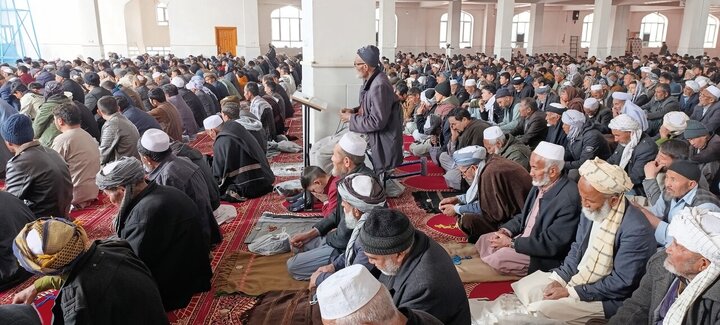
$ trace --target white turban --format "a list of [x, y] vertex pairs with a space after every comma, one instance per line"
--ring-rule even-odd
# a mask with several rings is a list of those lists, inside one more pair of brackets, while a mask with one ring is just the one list
[[692, 252], [698, 253], [711, 262], [710, 266], [695, 276], [671, 306], [662, 324], [681, 324], [685, 318], [686, 314], [693, 303], [706, 289], [714, 283], [720, 273], [720, 213], [710, 212], [704, 209], [686, 207], [680, 213], [675, 215], [668, 228], [668, 234], [673, 237], [676, 242]]
[[563, 113], [561, 119], [563, 123], [570, 126], [570, 130], [568, 134], [568, 139], [574, 141], [581, 131], [585, 122], [586, 118], [584, 114], [578, 111], [574, 110], [568, 110]]
[[720, 89], [717, 87], [713, 85], [711, 85], [704, 90], [707, 90], [713, 97], [714, 95], [716, 102], [719, 98], [720, 100]]
[[593, 110], [597, 110], [599, 107], [599, 103], [597, 99], [590, 97], [586, 99], [585, 100], [583, 106], [586, 108]]
[[181, 88], [185, 87], [185, 82], [183, 78], [176, 76], [171, 79], [171, 84], [175, 85], [176, 87]]
[[675, 135], [683, 133], [687, 126], [687, 122], [690, 118], [683, 112], [677, 111], [674, 111], [664, 114], [662, 126]]
[[693, 93], [697, 93], [700, 89], [700, 85], [695, 81], [693, 80], [689, 80], [685, 82], [685, 87], [693, 90]]
[[643, 132], [638, 122], [626, 114], [621, 114], [611, 120], [608, 126], [610, 129], [614, 130], [631, 132], [631, 138], [628, 144], [625, 144], [623, 150], [619, 166], [624, 169], [629, 162], [636, 147], [640, 141]]

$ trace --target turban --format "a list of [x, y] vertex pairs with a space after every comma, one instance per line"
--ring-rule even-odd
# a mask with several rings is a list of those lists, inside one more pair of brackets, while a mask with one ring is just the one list
[[453, 153], [453, 159], [455, 163], [459, 166], [464, 166], [475, 165], [483, 161], [486, 157], [486, 152], [485, 148], [475, 145], [471, 145], [458, 150]]
[[13, 253], [22, 267], [29, 272], [40, 275], [59, 275], [68, 273], [72, 268], [74, 264], [83, 254], [89, 241], [84, 229], [80, 226], [62, 218], [41, 218], [26, 225], [16, 237], [13, 243]]
[[692, 80], [687, 80], [685, 83], [685, 87], [688, 88], [692, 89], [693, 93], [698, 93], [696, 92], [700, 91], [700, 86], [696, 81]]
[[422, 102], [429, 106], [433, 106], [436, 102], [434, 98], [435, 94], [435, 90], [433, 89], [427, 89], [421, 93], [420, 98]]
[[50, 97], [54, 95], [61, 94], [63, 94], [63, 90], [61, 84], [55, 81], [50, 81], [45, 84], [44, 93], [44, 98], [46, 102], [49, 97]]
[[584, 114], [578, 111], [574, 110], [567, 110], [562, 115], [562, 122], [570, 126], [570, 130], [568, 136], [568, 137], [572, 142], [579, 135], [585, 122], [586, 118]]
[[586, 108], [593, 110], [593, 111], [598, 109], [599, 107], [599, 103], [597, 99], [590, 97], [586, 99], [585, 98], [583, 105]]
[[358, 264], [354, 264], [346, 267], [336, 272], [329, 277], [318, 286], [316, 294], [322, 319], [331, 320], [339, 319], [345, 317], [354, 313], [369, 303], [382, 288], [382, 284], [369, 272], [365, 266]]
[[369, 211], [376, 207], [381, 207], [385, 206], [386, 200], [386, 195], [384, 189], [375, 178], [362, 174], [351, 174], [340, 181], [337, 185], [338, 193], [343, 200], [364, 213]]
[[647, 130], [648, 126], [649, 126], [645, 111], [641, 108], [631, 101], [626, 101], [620, 113], [629, 115], [632, 118], [640, 125], [643, 131]]
[[613, 92], [612, 97], [614, 99], [620, 100], [623, 101], [631, 100], [633, 96], [628, 93], [624, 92]]
[[626, 172], [620, 166], [610, 164], [597, 157], [595, 159], [586, 161], [578, 170], [579, 174], [587, 180], [592, 186], [596, 190], [604, 194], [612, 195], [625, 193], [633, 187], [633, 184]]
[[627, 132], [631, 132], [631, 136], [630, 141], [626, 144], [621, 144], [624, 146], [619, 166], [624, 169], [629, 162], [635, 149], [640, 141], [643, 133], [642, 134], [641, 125], [627, 114], [621, 114], [611, 120], [608, 126], [610, 129]]
[[367, 45], [357, 50], [357, 55], [369, 66], [374, 68], [378, 67], [380, 63], [379, 50], [376, 46], [372, 45]]
[[705, 90], [709, 92], [715, 99], [716, 100], [720, 99], [720, 89], [715, 86], [712, 85], [708, 87]]
[[144, 174], [142, 164], [137, 158], [131, 157], [122, 157], [121, 159], [111, 162], [101, 169], [96, 176], [96, 185], [102, 190], [114, 188], [122, 186], [135, 184], [144, 178]]
[[241, 115], [238, 119], [234, 120], [239, 123], [246, 129], [249, 131], [259, 131], [263, 129], [262, 123], [258, 120], [251, 114], [253, 116], [249, 116]]
[[687, 207], [675, 215], [668, 228], [668, 234], [674, 238], [676, 242], [692, 252], [698, 253], [711, 262], [710, 266], [702, 271], [693, 278], [671, 306], [666, 315], [663, 324], [678, 324], [682, 323], [690, 306], [706, 289], [714, 283], [720, 273], [720, 218], [720, 214], [696, 207], [692, 208]]
[[663, 122], [662, 125], [669, 131], [673, 134], [676, 135], [683, 133], [686, 129], [689, 118], [684, 112], [677, 111], [673, 111], [665, 114], [663, 118]]

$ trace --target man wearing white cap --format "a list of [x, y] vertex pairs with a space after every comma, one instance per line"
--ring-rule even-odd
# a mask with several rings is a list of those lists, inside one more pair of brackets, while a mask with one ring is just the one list
[[682, 95], [680, 96], [679, 103], [681, 111], [689, 116], [693, 114], [694, 109], [699, 103], [700, 86], [696, 81], [692, 80], [686, 80], [685, 85], [683, 89]]
[[480, 235], [498, 230], [499, 225], [506, 222], [520, 211], [531, 187], [531, 178], [521, 166], [497, 155], [487, 157], [485, 148], [478, 146], [469, 146], [457, 151], [453, 157], [458, 170], [469, 185], [469, 189], [462, 195], [446, 198], [440, 201], [439, 208], [445, 215], [458, 217], [458, 226], [468, 237], [468, 243], [475, 243]]
[[498, 231], [480, 236], [475, 246], [483, 261], [498, 273], [519, 276], [523, 276], [538, 270], [546, 271], [559, 266], [569, 250], [579, 221], [580, 201], [577, 185], [562, 174], [564, 153], [564, 147], [546, 142], [541, 142], [533, 153], [530, 160], [532, 183], [533, 187], [528, 195], [521, 213], [514, 216], [511, 220], [500, 226]]
[[393, 303], [392, 297], [387, 288], [378, 281], [367, 269], [360, 265], [352, 265], [335, 273], [319, 286], [316, 294], [323, 323], [327, 325], [373, 324], [396, 325], [412, 324], [417, 325], [442, 325], [439, 320], [426, 312], [405, 307], [397, 308]]
[[611, 120], [609, 126], [612, 131], [615, 141], [618, 145], [614, 153], [608, 158], [607, 162], [611, 164], [617, 165], [627, 172], [633, 184], [633, 191], [635, 195], [644, 196], [644, 191], [642, 187], [642, 182], [645, 177], [644, 166], [649, 162], [655, 159], [658, 151], [658, 147], [656, 143], [640, 129], [640, 125], [626, 114], [621, 114]]
[[587, 98], [593, 98], [595, 99], [599, 102], [601, 106], [606, 107], [604, 106], [609, 106], [612, 97], [610, 95], [606, 88], [602, 87], [604, 86], [600, 84], [595, 84], [590, 86], [590, 95], [592, 96]]
[[248, 198], [255, 198], [271, 192], [275, 177], [269, 166], [265, 152], [250, 133], [239, 123], [228, 122], [224, 123], [220, 115], [213, 115], [203, 120], [203, 125], [209, 136], [214, 140], [212, 168], [214, 176], [219, 185], [221, 199], [231, 202], [241, 202]]
[[649, 126], [645, 111], [635, 104], [632, 100], [632, 95], [622, 92], [614, 92], [612, 95], [613, 100], [613, 104], [612, 108], [613, 116], [617, 116], [621, 114], [627, 114], [637, 122], [640, 124], [643, 131], [647, 130]]
[[612, 115], [612, 111], [597, 99], [592, 97], [590, 97], [584, 100], [583, 109], [587, 120], [591, 122], [596, 127], [604, 134], [610, 133], [608, 125], [613, 117]]
[[486, 129], [483, 133], [483, 145], [486, 149], [488, 154], [493, 155], [497, 155], [520, 164], [527, 172], [530, 169], [529, 162], [532, 150], [526, 145], [519, 142], [512, 134], [504, 134], [500, 128], [496, 126], [493, 126]]
[[579, 171], [581, 176], [578, 187], [582, 201], [582, 211], [576, 237], [571, 249], [561, 266], [552, 270], [552, 273], [536, 272], [520, 280], [512, 285], [517, 296], [531, 313], [571, 324], [583, 324], [591, 318], [604, 316], [606, 318], [613, 316], [622, 303], [638, 285], [645, 270], [645, 265], [654, 252], [656, 247], [652, 229], [640, 211], [629, 203], [624, 194], [632, 185], [627, 175], [621, 168], [596, 158], [583, 164]]
[[647, 132], [650, 136], [656, 135], [662, 122], [662, 119], [665, 114], [672, 111], [676, 111], [680, 110], [680, 107], [676, 97], [672, 96], [671, 97], [670, 86], [666, 84], [659, 84], [655, 87], [654, 94], [651, 101], [640, 107], [646, 111], [646, 115], [649, 125]]
[[465, 91], [465, 88], [460, 85], [456, 79], [450, 79], [449, 81], [451, 93], [452, 94], [457, 98], [459, 103], [461, 104], [465, 103], [468, 99], [469, 98], [469, 94]]
[[717, 282], [720, 271], [720, 214], [700, 209], [686, 208], [670, 222], [669, 232], [674, 238], [672, 244], [652, 257], [647, 266], [647, 272], [642, 279], [638, 288], [609, 321], [609, 324], [714, 324], [720, 316], [720, 310], [718, 304], [720, 300], [720, 286]]
[[482, 95], [480, 90], [477, 86], [477, 81], [474, 79], [467, 79], [464, 83], [465, 90], [468, 95], [468, 96], [467, 100], [463, 103], [462, 104], [463, 107], [467, 107], [470, 105], [470, 101], [474, 100], [475, 99], [480, 99]]
[[690, 118], [697, 121], [701, 122], [711, 134], [716, 133], [720, 128], [720, 89], [715, 86], [710, 86], [700, 92], [699, 103], [695, 108]]
[[684, 112], [680, 111], [676, 111], [667, 113], [663, 118], [663, 122], [659, 130], [658, 135], [655, 142], [659, 145], [669, 140], [674, 138], [681, 137], [687, 126], [687, 122], [689, 118]]
[[190, 197], [200, 210], [200, 222], [206, 242], [210, 245], [217, 245], [223, 240], [218, 225], [213, 215], [213, 210], [210, 200], [210, 191], [200, 168], [187, 158], [174, 155], [170, 146], [170, 137], [160, 129], [148, 129], [138, 142], [138, 150], [148, 179], [162, 185], [174, 187], [182, 191]]
[[[332, 256], [336, 256], [346, 251], [347, 246], [352, 234], [352, 229], [346, 226], [342, 195], [338, 192], [336, 197], [337, 203], [335, 210], [331, 212], [329, 216], [318, 222], [308, 231], [292, 235], [289, 242], [297, 253], [287, 261], [288, 271], [292, 277], [298, 280], [309, 280], [314, 272], [319, 268], [330, 264]], [[358, 133], [347, 132], [334, 147], [332, 158], [332, 175], [336, 177], [338, 185], [342, 183], [347, 176], [353, 174], [360, 174], [375, 177], [374, 172], [364, 164], [367, 143]]]

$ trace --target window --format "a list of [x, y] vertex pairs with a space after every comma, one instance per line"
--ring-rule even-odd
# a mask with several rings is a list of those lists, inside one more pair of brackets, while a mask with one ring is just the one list
[[[474, 21], [473, 16], [468, 13], [464, 11], [461, 11], [460, 20], [460, 25], [459, 48], [468, 48], [472, 47], [472, 34]], [[449, 43], [447, 38], [448, 34], [447, 25], [448, 27], [448, 14], [444, 13], [441, 17], [440, 26], [440, 37], [439, 48], [446, 48], [448, 43]]]
[[640, 30], [640, 36], [643, 42], [643, 47], [657, 48], [661, 47], [663, 41], [665, 41], [668, 21], [666, 17], [658, 13], [652, 13], [645, 16], [642, 20]]
[[526, 39], [529, 33], [530, 15], [530, 11], [525, 11], [514, 16], [512, 22], [512, 37], [511, 46], [514, 48], [526, 48], [527, 44], [527, 40]]
[[14, 30], [12, 25], [0, 25], [0, 43], [4, 44], [8, 44], [15, 43], [14, 34]]
[[146, 53], [150, 55], [165, 55], [170, 54], [170, 47], [146, 47]]
[[582, 48], [586, 48], [590, 46], [590, 42], [592, 31], [592, 26], [594, 14], [590, 14], [586, 15], [583, 20], [582, 32], [580, 45]]
[[[376, 8], [375, 15], [376, 38], [376, 46], [380, 46], [379, 43], [379, 35], [380, 15], [379, 8]], [[395, 21], [395, 41], [393, 45], [395, 47], [397, 47], [398, 25], [398, 19], [396, 14], [394, 15]]]
[[718, 18], [712, 15], [709, 15], [706, 30], [704, 41], [704, 48], [715, 48], [718, 34], [718, 27], [720, 24]]
[[301, 11], [297, 8], [289, 5], [272, 11], [271, 16], [272, 44], [277, 47], [302, 47], [301, 28]]
[[167, 26], [169, 25], [167, 4], [163, 3], [158, 3], [156, 7], [156, 20], [158, 25], [161, 26]]
[[137, 56], [141, 54], [138, 47], [128, 47], [128, 56], [131, 57]]

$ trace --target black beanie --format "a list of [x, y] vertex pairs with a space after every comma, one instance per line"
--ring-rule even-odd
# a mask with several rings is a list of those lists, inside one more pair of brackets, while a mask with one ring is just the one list
[[407, 216], [395, 210], [383, 208], [374, 208], [369, 214], [361, 230], [359, 237], [365, 252], [370, 254], [379, 255], [388, 255], [402, 252], [409, 248], [413, 243], [415, 231]]
[[698, 165], [692, 162], [685, 160], [675, 160], [667, 169], [677, 173], [681, 175], [689, 180], [697, 182], [700, 180], [701, 173], [700, 169]]
[[436, 85], [435, 90], [438, 94], [439, 93], [445, 97], [450, 97], [451, 93], [450, 85], [448, 81], [443, 81], [445, 82], [439, 83], [440, 84]]

